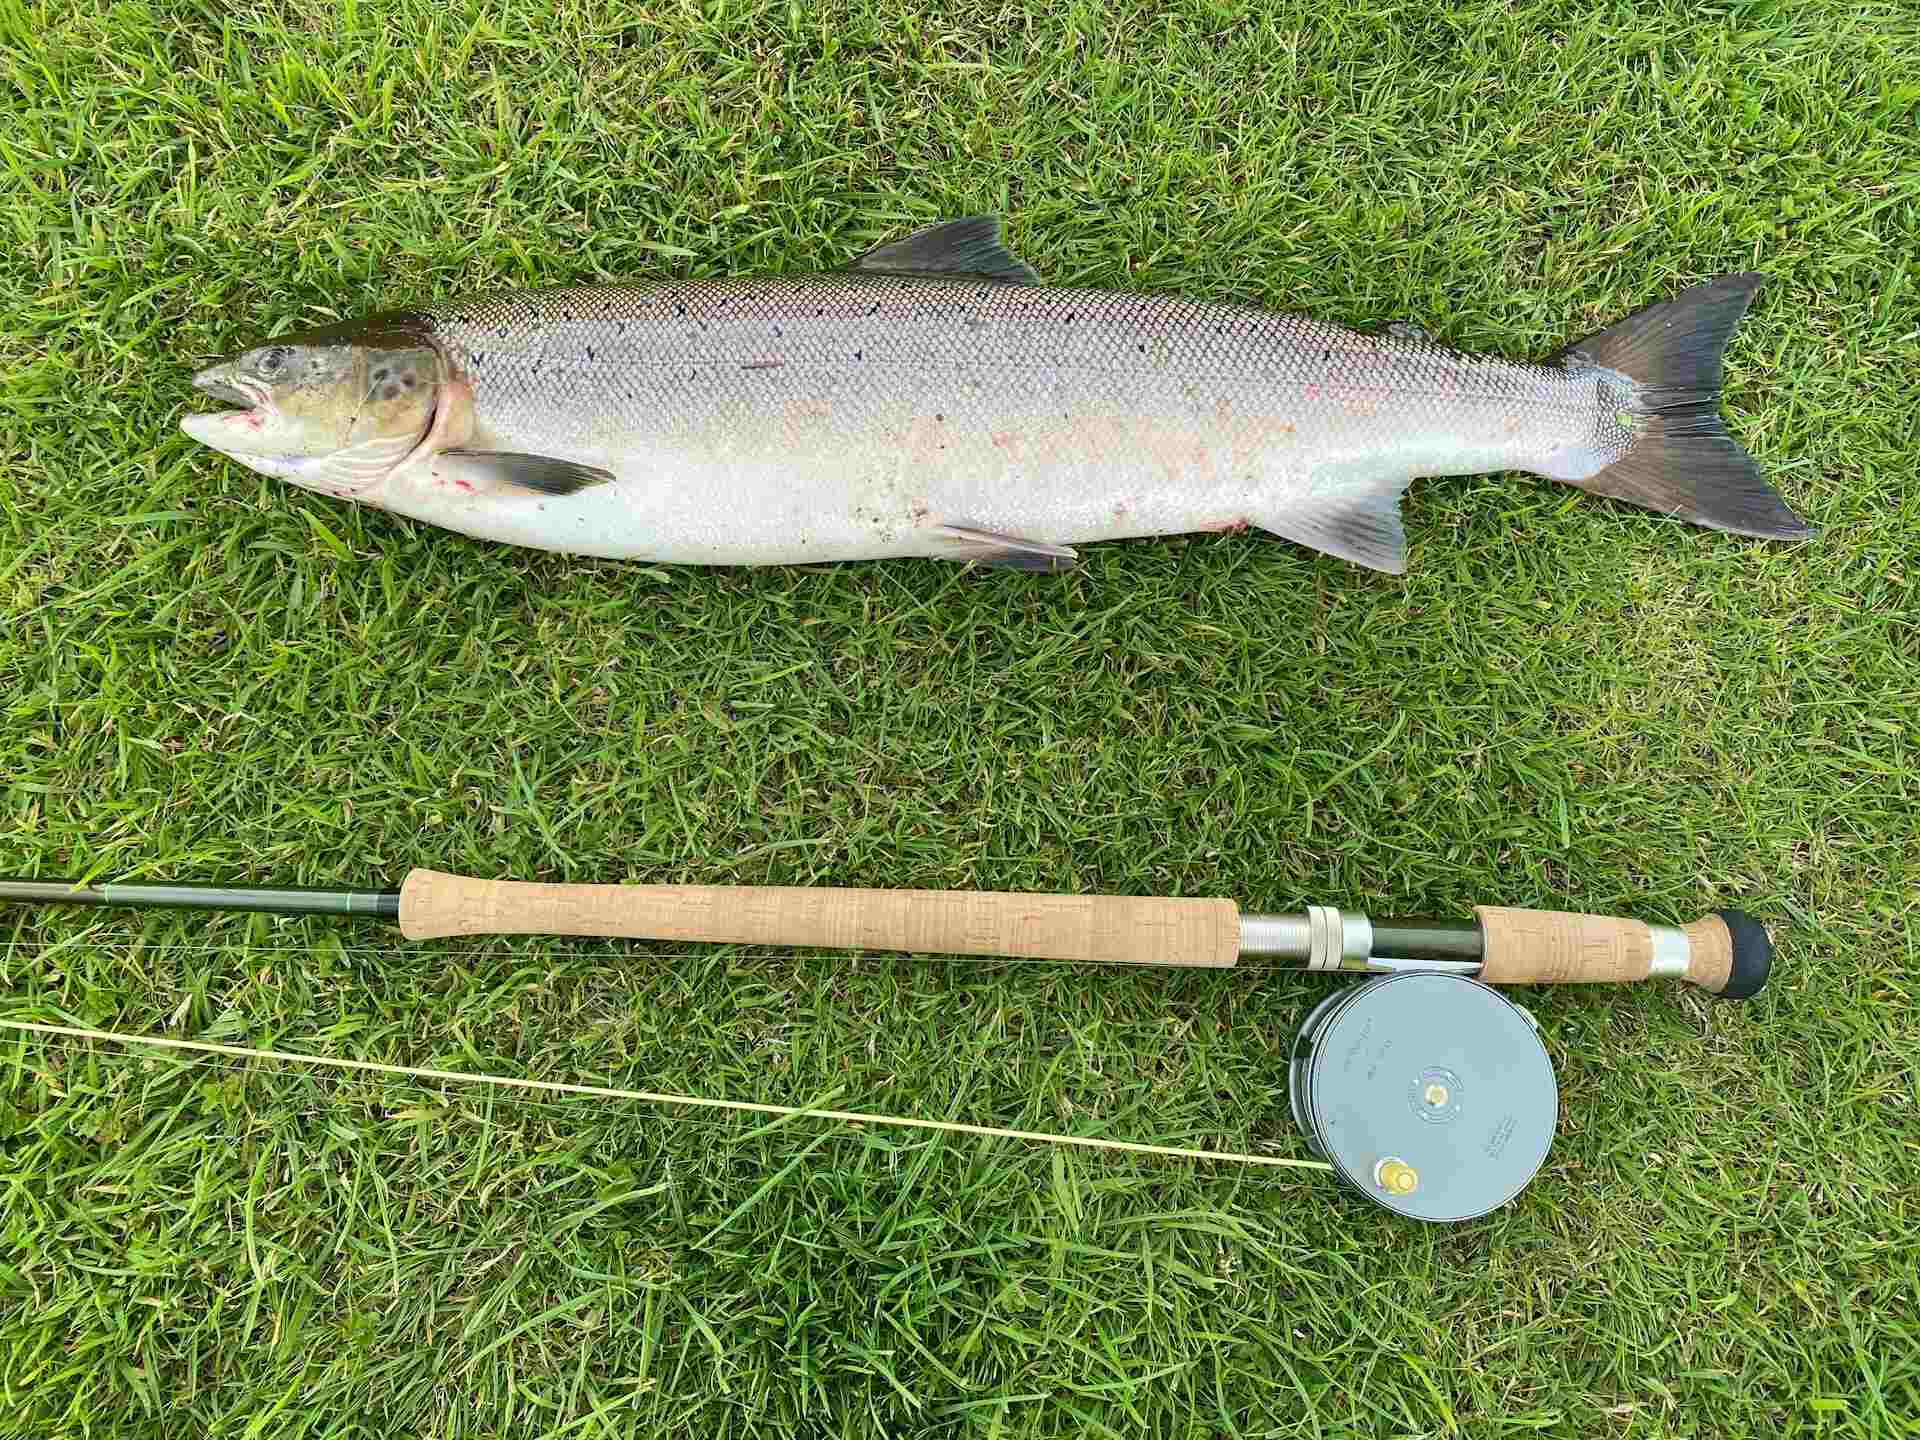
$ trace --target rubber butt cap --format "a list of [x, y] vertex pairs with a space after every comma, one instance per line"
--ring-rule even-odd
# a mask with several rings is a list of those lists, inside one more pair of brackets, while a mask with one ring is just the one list
[[1742, 911], [1729, 909], [1715, 912], [1730, 932], [1733, 955], [1729, 981], [1719, 997], [1726, 999], [1745, 999], [1757, 994], [1763, 987], [1770, 973], [1772, 954], [1772, 945], [1766, 929], [1754, 918]]

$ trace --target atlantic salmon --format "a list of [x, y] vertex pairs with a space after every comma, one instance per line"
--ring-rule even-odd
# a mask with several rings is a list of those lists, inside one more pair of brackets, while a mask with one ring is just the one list
[[1457, 352], [1402, 324], [1372, 334], [1252, 304], [1046, 284], [1005, 247], [993, 216], [940, 223], [871, 250], [837, 272], [553, 288], [438, 301], [268, 340], [199, 371], [193, 384], [235, 409], [184, 416], [185, 433], [260, 474], [480, 539], [556, 552], [684, 565], [778, 565], [917, 556], [1047, 572], [1071, 567], [1080, 544], [1252, 527], [1380, 572], [1405, 572], [1401, 496], [1413, 478], [1525, 471], [1714, 530], [1789, 541], [1811, 534], [1721, 422], [1722, 352], [1764, 277], [1736, 273], [1693, 287], [1538, 361]]

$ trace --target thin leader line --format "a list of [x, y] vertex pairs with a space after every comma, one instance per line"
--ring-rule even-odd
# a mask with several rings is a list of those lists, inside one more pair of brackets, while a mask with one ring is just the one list
[[[242, 1063], [215, 1058], [197, 1059], [162, 1079], [185, 1080], [206, 1071], [230, 1075], [246, 1075], [267, 1081], [296, 1077], [299, 1073], [283, 1070], [263, 1074]], [[728, 1120], [682, 1116], [675, 1118], [674, 1125], [694, 1128], [708, 1135], [738, 1141], [752, 1140], [779, 1128], [781, 1121], [746, 1132], [730, 1128]], [[495, 1097], [503, 1106], [541, 1114], [545, 1120], [568, 1114], [571, 1100], [551, 1100], [510, 1093]], [[377, 1076], [375, 1082], [395, 1081], [431, 1096], [445, 1098], [445, 1082], [430, 1083], [416, 1078]], [[291, 1113], [314, 1121], [335, 1112], [329, 1107], [318, 1103], [292, 1106]], [[58, 1053], [54, 1037], [22, 1037], [22, 1043], [39, 1042], [33, 1053], [44, 1059]], [[498, 1123], [492, 1117], [470, 1108], [456, 1112], [477, 1124]], [[381, 1096], [347, 1097], [354, 1103], [372, 1104], [398, 1098], [388, 1091]], [[824, 1138], [839, 1141], [851, 1140], [864, 1131], [829, 1132]], [[1263, 1177], [1254, 1183], [1272, 1185], [1278, 1177]], [[1292, 1162], [1303, 1169], [1320, 1162]], [[1212, 1157], [1221, 1152], [1200, 1152]], [[319, 1076], [305, 1077], [317, 1083]]]
[[788, 1118], [828, 1120], [843, 1124], [886, 1126], [1146, 1155], [1289, 1168], [1332, 1170], [1327, 1162], [1187, 1148], [865, 1112], [733, 1100], [408, 1066], [226, 1044], [0, 1019], [0, 1029], [24, 1033], [264, 1060], [316, 1068], [331, 1068], [400, 1077], [626, 1100], [655, 1105], [674, 1105]]
[[[1151, 1080], [1139, 1055], [1122, 1032], [1148, 1031], [1150, 1038], [1166, 1039], [1163, 1029], [1146, 1020], [1119, 1025], [1102, 1019], [1097, 1028], [1108, 1037], [1106, 1044], [1066, 1024], [1055, 1030], [1026, 1026], [1019, 1035], [993, 1041], [976, 1052], [1002, 1054], [1018, 1044], [1012, 1064], [1003, 1062], [998, 1073], [1016, 1085], [1018, 1067], [1053, 1068], [1064, 1057], [1072, 1059], [1089, 1075], [1101, 1080], [1112, 1071], [1130, 1071]], [[744, 1037], [712, 1036], [713, 1041], [724, 1046], [729, 1038], [746, 1041], [713, 1056], [715, 1065], [744, 1065], [771, 1055], [785, 1059], [797, 1046], [790, 1033], [801, 1028], [800, 1022], [787, 1020], [769, 1027], [775, 1034]], [[625, 1057], [640, 1067], [648, 1056], [675, 1048], [670, 1036], [614, 1034], [603, 1037], [623, 1045]], [[904, 1060], [924, 1060], [942, 1064], [942, 1057], [902, 1056], [890, 1048], [867, 1052], [868, 1061], [884, 1067], [896, 1066]], [[1264, 1052], [1262, 1060], [1284, 1062], [1284, 1052]], [[424, 1038], [403, 1030], [407, 1039]]]
[[[1140, 1039], [1184, 1045], [1199, 1039], [1199, 1050], [1205, 1050], [1205, 1028], [1217, 1018], [1205, 1013], [1162, 1009], [1152, 1014], [1122, 1021], [1102, 1014], [1083, 1024], [1020, 1012], [1004, 1032], [962, 1053], [1001, 1056], [1000, 1073], [1017, 1085], [1022, 1067], [1054, 1067], [1066, 1056], [1096, 1082], [1117, 1072], [1132, 1072], [1149, 1081], [1167, 1080], [1201, 1061], [1181, 1048], [1143, 1057], [1136, 1048]], [[743, 1065], [817, 1049], [804, 1036], [814, 1028], [808, 1018], [779, 1014], [767, 1022], [720, 1028], [706, 1039], [718, 1048], [713, 1063]], [[587, 1033], [622, 1046], [625, 1057], [637, 1065], [660, 1053], [686, 1054], [672, 1036], [653, 1031], [630, 1018], [632, 1010], [646, 1010], [649, 998], [643, 994], [627, 997], [635, 1002], [587, 1027]], [[925, 1062], [944, 1063], [940, 1057], [901, 1052], [893, 1043], [882, 1042], [876, 1050], [872, 1036], [862, 1048], [869, 1062], [886, 1067]], [[1257, 1063], [1282, 1063], [1289, 1046], [1259, 1046]], [[430, 1043], [430, 1037], [402, 1028], [396, 1033], [421, 1043]], [[992, 1028], [996, 1018], [989, 1012], [972, 1018], [983, 1028]], [[1235, 1047], [1235, 1054], [1248, 1054], [1245, 1045]], [[167, 1026], [181, 1023], [177, 1014]]]

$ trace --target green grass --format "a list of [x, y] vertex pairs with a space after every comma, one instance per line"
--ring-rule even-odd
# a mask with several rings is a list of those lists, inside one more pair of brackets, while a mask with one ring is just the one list
[[[1454, 915], [1481, 901], [1685, 918], [1732, 902], [1775, 924], [1778, 978], [1745, 1007], [1671, 988], [1527, 993], [1560, 1074], [1564, 1117], [1549, 1164], [1513, 1207], [1454, 1229], [1404, 1225], [1314, 1175], [1130, 1161], [912, 1134], [827, 1132], [37, 1042], [0, 1044], [0, 1433], [11, 1435], [1885, 1436], [1920, 1433], [1920, 1250], [1915, 901], [1920, 802], [1919, 27], [1890, 3], [1053, 6], [1037, 12], [884, 6], [168, 3], [3, 4], [0, 218], [0, 872], [355, 883], [432, 867], [524, 877], [1149, 891]], [[1820, 538], [1776, 547], [1677, 526], [1522, 476], [1420, 483], [1407, 504], [1411, 573], [1392, 580], [1253, 534], [1095, 547], [1069, 578], [963, 574], [925, 561], [747, 572], [658, 570], [499, 549], [287, 490], [194, 448], [175, 429], [193, 366], [270, 328], [488, 284], [825, 266], [910, 223], [990, 209], [1048, 278], [1249, 298], [1363, 326], [1411, 318], [1457, 346], [1535, 356], [1713, 273], [1756, 267], [1772, 277], [1730, 354], [1728, 413]], [[399, 1061], [1302, 1154], [1286, 1109], [1285, 1047], [1326, 982], [1270, 971], [1201, 976], [596, 945], [408, 944], [370, 925], [17, 912], [0, 920], [0, 1012]]]

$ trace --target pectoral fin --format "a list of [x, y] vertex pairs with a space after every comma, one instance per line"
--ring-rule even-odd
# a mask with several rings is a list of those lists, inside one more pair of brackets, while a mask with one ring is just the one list
[[1073, 568], [1078, 558], [1076, 552], [1069, 548], [962, 526], [941, 525], [930, 532], [943, 542], [942, 557], [988, 567], [1045, 573], [1059, 573]]
[[441, 452], [432, 458], [431, 469], [436, 478], [473, 493], [498, 493], [517, 490], [546, 496], [563, 497], [615, 479], [611, 471], [558, 458], [526, 453], [454, 449]]

